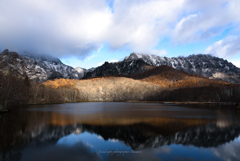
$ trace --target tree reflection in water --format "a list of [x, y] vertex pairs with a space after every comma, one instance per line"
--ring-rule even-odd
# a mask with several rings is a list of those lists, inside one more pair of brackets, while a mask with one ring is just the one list
[[[240, 142], [238, 138], [240, 134], [240, 119], [239, 115], [235, 109], [229, 108], [225, 109], [213, 108], [194, 108], [179, 106], [152, 104], [135, 104], [135, 105], [124, 103], [90, 103], [86, 104], [47, 105], [39, 106], [34, 106], [15, 111], [13, 113], [1, 116], [0, 151], [0, 158], [3, 160], [90, 160], [112, 160], [116, 159], [131, 160], [144, 160], [148, 159], [155, 160], [175, 160], [187, 158], [199, 160], [204, 159], [209, 160], [213, 159], [234, 160], [240, 157], [236, 151], [240, 146]], [[128, 153], [120, 154], [119, 153], [109, 154], [100, 151], [128, 151]]]

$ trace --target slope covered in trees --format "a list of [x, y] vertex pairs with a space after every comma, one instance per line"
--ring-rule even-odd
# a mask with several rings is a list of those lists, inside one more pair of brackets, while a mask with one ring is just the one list
[[[72, 89], [71, 83], [65, 83], [65, 85], [55, 86], [53, 86], [55, 85], [50, 83], [45, 85], [44, 83], [30, 81], [27, 76], [23, 77], [14, 72], [9, 70], [4, 72], [0, 71], [0, 112], [8, 112], [10, 108], [23, 105], [26, 104], [42, 104], [53, 103], [76, 102], [81, 100], [77, 99], [78, 94], [78, 90], [73, 88]], [[67, 79], [60, 79], [66, 82]]]
[[162, 87], [150, 83], [123, 77], [104, 77], [102, 78], [96, 78], [85, 80], [80, 80], [60, 79], [56, 79], [53, 81], [47, 81], [43, 83], [44, 87], [55, 89], [68, 101], [70, 98], [70, 102], [83, 101], [117, 101], [140, 100], [146, 100], [146, 99], [150, 93], [157, 93], [162, 90]]
[[146, 100], [148, 96], [152, 93], [153, 94], [159, 93], [162, 89], [162, 87], [158, 85], [155, 85], [150, 83], [123, 77], [105, 77], [101, 78], [98, 78], [86, 80], [81, 80], [76, 83], [75, 87], [79, 90], [80, 96], [85, 101], [121, 101], [138, 100], [142, 100], [140, 101]]
[[213, 85], [215, 86], [218, 85], [231, 84], [229, 83], [217, 80], [212, 80], [202, 76], [198, 75], [190, 74], [183, 71], [177, 70], [171, 67], [164, 65], [163, 66], [157, 67], [148, 71], [132, 76], [130, 76], [134, 79], [141, 80], [147, 82], [148, 82], [159, 85], [163, 87], [197, 87]]
[[[122, 77], [109, 77], [95, 78], [84, 80], [75, 80], [57, 79], [53, 81], [48, 81], [43, 84], [48, 88], [53, 88], [59, 91], [76, 91], [75, 97], [77, 101], [128, 101], [132, 100], [145, 101], [181, 101], [218, 102], [240, 102], [240, 85], [231, 84], [219, 81], [211, 80], [200, 76], [195, 79], [200, 78], [201, 84], [197, 83], [195, 85], [188, 84], [185, 86], [181, 86], [181, 88], [176, 87], [164, 87], [154, 82], [146, 82], [144, 79], [146, 79], [145, 75], [143, 79], [136, 80], [130, 78]], [[72, 95], [70, 93], [63, 95], [63, 92], [61, 92], [64, 97]], [[183, 81], [188, 82], [184, 78]], [[189, 80], [191, 81], [190, 77], [189, 75]]]
[[179, 71], [167, 66], [160, 66], [143, 73], [131, 76], [133, 78], [119, 77], [121, 76], [115, 77], [111, 76], [107, 77], [86, 79], [85, 80], [65, 79], [61, 79], [49, 80], [43, 83], [30, 81], [25, 77], [20, 76], [12, 71], [4, 72], [6, 73], [0, 72], [0, 112], [4, 107], [5, 109], [23, 104], [36, 104], [59, 103], [69, 102], [92, 101], [131, 101], [135, 100], [142, 101], [200, 101], [204, 102], [208, 101], [213, 102], [240, 102], [240, 84], [232, 84], [215, 80], [211, 80], [202, 76], [188, 74], [182, 71]]

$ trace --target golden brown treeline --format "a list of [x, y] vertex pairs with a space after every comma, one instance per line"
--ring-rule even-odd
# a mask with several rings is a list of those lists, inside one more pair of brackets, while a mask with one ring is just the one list
[[197, 75], [189, 74], [185, 72], [177, 70], [167, 66], [159, 66], [161, 67], [156, 67], [146, 72], [131, 76], [116, 76], [118, 77], [109, 76], [98, 78], [94, 78], [82, 80], [77, 80], [59, 79], [52, 81], [48, 81], [43, 83], [46, 87], [55, 88], [65, 88], [67, 87], [79, 91], [78, 97], [80, 101], [127, 101], [131, 100], [148, 101], [203, 101], [220, 102], [225, 101], [232, 102], [236, 102], [240, 101], [240, 84], [232, 84], [225, 82], [217, 80], [212, 80], [202, 76]]
[[[57, 89], [62, 95], [70, 97], [71, 93], [70, 91], [77, 91], [78, 93], [76, 96], [76, 100], [79, 101], [117, 101], [140, 100], [146, 100], [146, 97], [152, 93], [156, 93], [162, 90], [162, 86], [155, 85], [150, 83], [123, 77], [102, 77], [104, 78], [99, 78], [84, 80], [77, 80], [61, 79], [57, 79], [53, 81], [47, 81], [43, 83], [45, 87], [50, 88]], [[70, 90], [64, 94], [64, 92], [62, 92], [68, 90], [66, 89]], [[72, 84], [70, 85], [68, 87], [68, 84]]]
[[42, 83], [29, 81], [27, 77], [24, 78], [17, 75], [7, 74], [0, 73], [1, 78], [0, 81], [0, 103], [1, 107], [13, 106], [26, 103], [31, 104], [61, 103], [68, 102], [93, 101], [131, 101], [135, 100], [142, 101], [194, 101], [205, 102], [209, 101], [214, 102], [240, 102], [240, 84], [232, 84], [216, 80], [211, 80], [202, 76], [194, 75], [165, 66], [161, 66], [152, 69], [146, 72], [137, 75], [125, 77], [119, 76], [116, 77], [110, 76], [99, 78], [94, 78], [82, 80], [66, 79], [56, 79], [53, 81], [49, 80]]
[[[188, 86], [178, 87], [166, 87], [152, 83], [128, 78], [120, 77], [104, 77], [102, 78], [97, 78], [85, 80], [65, 80], [59, 79], [52, 81], [48, 81], [44, 83], [45, 87], [55, 89], [62, 93], [62, 95], [70, 97], [71, 95], [71, 91], [77, 91], [77, 96], [75, 95], [77, 101], [127, 101], [131, 100], [148, 101], [196, 101], [209, 102], [207, 101], [216, 102], [240, 102], [240, 85], [228, 84], [215, 84], [213, 83], [202, 86], [198, 85], [190, 87]], [[70, 91], [64, 94], [63, 95], [63, 91], [68, 91], [64, 84], [67, 82], [76, 83], [67, 89]], [[60, 84], [61, 81], [63, 84], [54, 88], [54, 84]]]

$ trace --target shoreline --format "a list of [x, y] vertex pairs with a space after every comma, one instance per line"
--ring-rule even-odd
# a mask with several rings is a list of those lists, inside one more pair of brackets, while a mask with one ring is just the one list
[[233, 105], [240, 104], [240, 103], [236, 102], [197, 102], [191, 101], [187, 102], [173, 101], [139, 101], [133, 100], [135, 101], [125, 101], [130, 103], [134, 102], [132, 103], [155, 103], [170, 104], [218, 104], [229, 105]]
[[[232, 105], [236, 107], [238, 109], [240, 109], [240, 103], [238, 102], [189, 102], [191, 101], [187, 102], [171, 101], [145, 101], [131, 100], [129, 101], [91, 101], [85, 102], [87, 101], [79, 102], [73, 102], [57, 103], [51, 103], [41, 104], [43, 103], [38, 104], [34, 104], [30, 103], [31, 104], [26, 104], [27, 106], [30, 105], [46, 105], [59, 104], [76, 103], [98, 103], [96, 102], [103, 103], [119, 102], [126, 103], [156, 103], [168, 105], [182, 105], [180, 104], [186, 105], [203, 104], [212, 105], [210, 104], [215, 105], [219, 104], [222, 105]], [[7, 113], [11, 112], [10, 111], [9, 109], [0, 108], [0, 114]]]

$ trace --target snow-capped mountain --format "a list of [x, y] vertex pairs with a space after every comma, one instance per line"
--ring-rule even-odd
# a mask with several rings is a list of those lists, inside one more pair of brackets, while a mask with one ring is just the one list
[[81, 78], [86, 74], [87, 70], [84, 68], [76, 67], [75, 70], [77, 71], [79, 75], [79, 80]]
[[172, 58], [162, 57], [154, 55], [148, 55], [132, 53], [122, 61], [111, 63], [106, 62], [101, 66], [94, 68], [86, 69], [78, 67], [74, 69], [73, 67], [63, 64], [58, 58], [54, 58], [50, 56], [45, 56], [35, 55], [27, 53], [19, 54], [15, 52], [10, 52], [6, 49], [0, 55], [0, 69], [12, 69], [20, 74], [24, 76], [28, 76], [30, 80], [41, 81], [45, 81], [49, 79], [62, 78], [76, 79], [98, 77], [106, 76], [127, 75], [133, 75], [141, 73], [151, 69], [155, 66], [167, 65], [173, 68], [187, 72], [191, 74], [196, 74], [201, 75], [207, 77], [211, 79], [217, 79], [225, 81], [232, 83], [240, 83], [240, 69], [235, 66], [231, 63], [224, 59], [208, 55], [201, 54], [197, 55], [191, 55], [187, 57], [182, 57]]
[[[157, 66], [166, 65], [176, 69], [184, 71], [188, 73], [193, 74], [201, 75], [207, 77], [211, 79], [216, 79], [226, 81], [232, 83], [240, 83], [240, 69], [235, 66], [231, 63], [224, 59], [208, 55], [198, 54], [200, 55], [191, 55], [187, 57], [182, 57], [172, 58], [162, 57], [154, 55], [148, 55], [132, 53], [131, 52], [130, 56], [126, 57], [123, 61], [115, 63], [106, 63], [101, 66], [97, 68], [92, 72], [87, 73], [83, 78], [87, 78], [99, 76], [112, 75], [128, 75], [137, 74], [145, 70], [138, 70], [143, 66]], [[152, 68], [147, 67], [145, 71]]]
[[18, 53], [14, 52], [9, 52], [6, 48], [0, 55], [0, 64], [1, 64], [0, 68], [3, 69], [8, 69], [10, 68], [19, 73], [20, 75], [27, 76], [32, 80], [39, 81], [45, 81], [49, 79], [62, 78], [77, 79], [81, 79], [85, 73], [85, 69], [78, 68], [76, 69], [62, 63], [59, 59], [51, 57], [52, 56], [45, 56], [35, 55], [27, 53], [24, 53], [20, 55]]
[[224, 59], [205, 54], [191, 55], [187, 57], [176, 57], [178, 58], [172, 57], [173, 58], [162, 57], [154, 55], [148, 55], [132, 53], [127, 57], [123, 60], [129, 62], [136, 60], [141, 59], [145, 62], [151, 65], [156, 66], [166, 65], [176, 69], [181, 70], [187, 72], [191, 74], [196, 74], [201, 75], [207, 77], [211, 79], [217, 79], [233, 83], [240, 83], [240, 68], [238, 68], [231, 63]]

